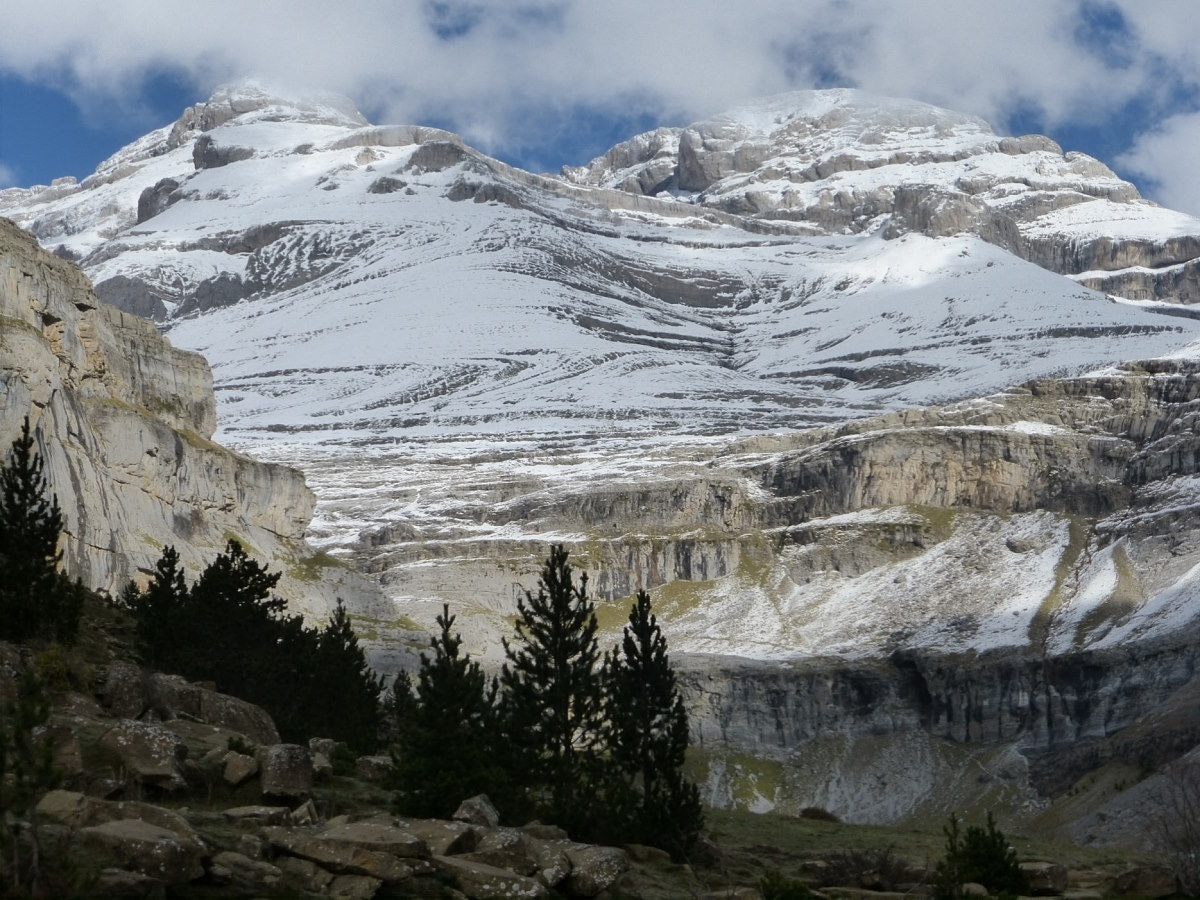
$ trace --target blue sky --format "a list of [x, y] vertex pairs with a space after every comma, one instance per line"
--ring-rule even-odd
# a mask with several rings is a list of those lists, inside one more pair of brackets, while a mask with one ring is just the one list
[[0, 186], [26, 186], [66, 175], [85, 177], [103, 159], [147, 130], [173, 121], [185, 106], [206, 99], [217, 84], [248, 76], [305, 89], [328, 89], [349, 95], [371, 120], [439, 125], [461, 133], [476, 147], [536, 172], [584, 162], [620, 140], [658, 124], [686, 124], [747, 99], [791, 89], [844, 86], [915, 98], [983, 116], [1001, 133], [1046, 132], [1066, 148], [1099, 157], [1159, 202], [1200, 215], [1200, 176], [1195, 172], [1200, 126], [1200, 5], [1193, 0], [956, 0], [722, 0], [690, 0], [688, 5], [642, 0], [348, 0], [338, 5], [316, 0], [212, 0], [187, 8], [145, 0], [64, 0], [0, 12]]

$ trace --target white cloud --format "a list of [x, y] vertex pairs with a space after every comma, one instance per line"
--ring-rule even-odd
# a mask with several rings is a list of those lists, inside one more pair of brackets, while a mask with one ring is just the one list
[[16, 185], [18, 182], [15, 171], [12, 168], [0, 161], [0, 189]]
[[1196, 171], [1197, 151], [1200, 146], [1200, 112], [1175, 115], [1163, 122], [1158, 128], [1139, 136], [1131, 150], [1121, 156], [1117, 162], [1132, 172], [1143, 176], [1152, 183], [1150, 196], [1174, 208], [1200, 216], [1200, 172]]
[[[578, 109], [675, 121], [696, 119], [753, 96], [833, 82], [922, 99], [981, 115], [1001, 128], [1017, 113], [1032, 114], [1051, 125], [1073, 122], [1107, 126], [1114, 111], [1135, 100], [1166, 105], [1182, 86], [1200, 88], [1200, 16], [1194, 15], [1194, 0], [1007, 0], [904, 0], [695, 0], [683, 5], [665, 0], [403, 0], [254, 0], [206, 0], [181, 18], [175, 5], [149, 0], [65, 0], [6, 8], [0, 38], [0, 68], [61, 87], [106, 116], [114, 103], [133, 110], [146, 75], [166, 68], [193, 81], [202, 94], [219, 82], [254, 72], [270, 79], [348, 93], [375, 116], [397, 121], [443, 121], [492, 152], [533, 147], [555, 126], [567, 131]], [[1112, 46], [1078, 36], [1086, 11], [1124, 17], [1129, 29], [1111, 34]], [[454, 37], [440, 38], [434, 26], [460, 27]]]

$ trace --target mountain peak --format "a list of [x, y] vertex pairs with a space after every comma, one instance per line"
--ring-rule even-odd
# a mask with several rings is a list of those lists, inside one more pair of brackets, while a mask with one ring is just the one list
[[855, 89], [839, 88], [833, 89], [786, 92], [750, 101], [695, 124], [691, 128], [703, 128], [707, 125], [735, 123], [753, 132], [771, 135], [800, 120], [816, 121], [827, 127], [853, 122], [875, 128], [890, 126], [965, 128], [989, 135], [995, 134], [987, 122], [980, 118], [911, 99], [890, 97]]
[[208, 100], [186, 109], [171, 129], [167, 144], [172, 149], [202, 133], [231, 121], [286, 121], [357, 128], [370, 124], [347, 96], [329, 92], [302, 92], [285, 90], [256, 79], [247, 79], [218, 86]]

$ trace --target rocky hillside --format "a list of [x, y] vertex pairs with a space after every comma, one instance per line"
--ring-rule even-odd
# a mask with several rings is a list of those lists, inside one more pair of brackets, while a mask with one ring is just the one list
[[7, 448], [27, 415], [36, 431], [48, 478], [64, 512], [66, 569], [89, 586], [115, 594], [128, 582], [151, 570], [164, 545], [174, 545], [191, 574], [208, 564], [231, 536], [284, 572], [281, 591], [307, 613], [323, 619], [337, 592], [365, 611], [375, 599], [371, 587], [346, 570], [322, 561], [305, 542], [305, 532], [313, 513], [314, 497], [297, 470], [252, 459], [212, 442], [217, 417], [210, 368], [200, 355], [174, 348], [148, 321], [100, 303], [85, 275], [77, 267], [43, 251], [32, 237], [6, 220], [0, 220], [0, 423], [0, 446]]
[[[979, 120], [915, 103], [839, 91], [776, 97], [691, 126], [638, 136], [589, 165], [554, 178], [516, 171], [431, 128], [371, 125], [339, 98], [288, 99], [248, 84], [226, 89], [115, 155], [86, 180], [0, 193], [0, 210], [30, 228], [47, 249], [79, 261], [104, 298], [155, 317], [177, 345], [205, 352], [213, 366], [224, 440], [303, 468], [319, 500], [309, 534], [315, 545], [377, 578], [389, 600], [366, 636], [377, 641], [452, 604], [474, 653], [495, 661], [521, 589], [532, 586], [548, 542], [562, 540], [591, 575], [609, 636], [625, 617], [620, 598], [651, 587], [675, 650], [689, 654], [688, 680], [711, 798], [761, 809], [821, 805], [868, 822], [937, 814], [994, 793], [1013, 817], [1029, 823], [1082, 774], [1134, 759], [1151, 745], [1183, 753], [1194, 738], [1187, 709], [1199, 546], [1188, 518], [1196, 497], [1196, 261], [1200, 221], [1153, 205], [1101, 164], [1036, 136], [1001, 138]], [[1113, 798], [1094, 798], [1063, 817], [1076, 825]]]
[[664, 196], [765, 222], [801, 222], [821, 233], [861, 233], [882, 229], [890, 237], [914, 231], [935, 238], [970, 232], [1025, 259], [1098, 290], [1128, 298], [1189, 304], [1200, 300], [1200, 239], [1195, 220], [1142, 199], [1135, 188], [1094, 158], [1064, 149], [1045, 136], [1001, 137], [979, 118], [914, 102], [843, 89], [775, 96], [684, 128], [661, 129], [632, 138], [588, 165], [562, 173], [573, 183], [612, 188], [639, 195]]

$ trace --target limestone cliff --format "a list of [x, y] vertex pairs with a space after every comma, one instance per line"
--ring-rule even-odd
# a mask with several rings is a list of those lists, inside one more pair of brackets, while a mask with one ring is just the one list
[[65, 523], [64, 557], [67, 570], [91, 587], [112, 593], [149, 570], [165, 545], [174, 545], [192, 575], [235, 537], [255, 555], [285, 572], [280, 591], [304, 611], [322, 618], [335, 590], [361, 604], [371, 593], [328, 559], [313, 557], [303, 538], [314, 508], [314, 498], [299, 471], [259, 462], [213, 443], [216, 415], [211, 372], [201, 355], [173, 348], [149, 322], [99, 303], [87, 278], [73, 265], [43, 251], [34, 239], [10, 222], [0, 218], [0, 446], [7, 448], [29, 415], [50, 484], [62, 507]]

